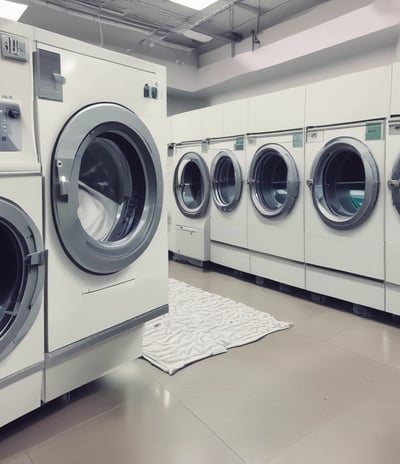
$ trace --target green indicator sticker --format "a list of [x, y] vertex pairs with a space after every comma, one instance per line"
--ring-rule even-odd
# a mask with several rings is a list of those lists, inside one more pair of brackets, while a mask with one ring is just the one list
[[382, 138], [382, 123], [367, 123], [366, 126], [365, 140], [381, 140]]
[[292, 144], [293, 148], [299, 148], [303, 147], [303, 133], [301, 132], [296, 132], [298, 133], [294, 133], [292, 139]]
[[207, 140], [203, 140], [201, 143], [201, 152], [203, 153], [207, 153], [208, 151], [208, 142]]
[[237, 137], [235, 141], [235, 150], [239, 151], [244, 150], [244, 137]]

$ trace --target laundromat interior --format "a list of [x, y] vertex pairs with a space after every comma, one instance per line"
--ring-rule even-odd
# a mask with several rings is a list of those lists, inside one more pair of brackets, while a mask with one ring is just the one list
[[389, 0], [0, 0], [0, 464], [323, 464], [396, 464], [400, 463], [400, 33], [400, 1]]

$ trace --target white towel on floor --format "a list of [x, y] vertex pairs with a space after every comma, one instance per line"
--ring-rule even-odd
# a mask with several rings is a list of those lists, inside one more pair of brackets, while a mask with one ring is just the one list
[[291, 327], [289, 323], [278, 321], [269, 314], [249, 307], [243, 304], [203, 290], [173, 279], [169, 279], [169, 297], [170, 313], [145, 324], [143, 348], [143, 357], [161, 369], [171, 374], [188, 364], [207, 357], [225, 352], [230, 348], [246, 344], [259, 339], [270, 333]]

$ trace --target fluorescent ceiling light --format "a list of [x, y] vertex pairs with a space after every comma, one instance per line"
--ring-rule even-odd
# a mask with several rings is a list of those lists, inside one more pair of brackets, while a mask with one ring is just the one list
[[199, 42], [206, 43], [212, 40], [213, 38], [214, 37], [205, 34], [194, 31], [194, 30], [189, 29], [181, 33], [183, 34], [183, 35], [189, 38]]
[[217, 0], [170, 0], [174, 3], [175, 3], [194, 9], [198, 10], [202, 10], [210, 5], [217, 2], [215, 1]]
[[21, 4], [6, 0], [0, 0], [0, 17], [16, 21], [18, 21], [27, 8], [29, 6], [27, 5]]

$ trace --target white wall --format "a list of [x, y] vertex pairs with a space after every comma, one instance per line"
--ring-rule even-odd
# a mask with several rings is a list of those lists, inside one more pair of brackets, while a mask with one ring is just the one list
[[327, 52], [325, 51], [305, 57], [275, 68], [260, 72], [257, 81], [251, 85], [246, 84], [246, 76], [241, 77], [242, 85], [233, 87], [222, 86], [220, 91], [214, 86], [214, 94], [209, 103], [213, 105], [272, 92], [349, 73], [360, 71], [392, 63], [400, 59], [400, 43], [397, 29], [387, 33], [377, 34], [366, 39], [360, 39], [349, 45], [340, 46]]
[[203, 98], [198, 98], [194, 97], [189, 94], [185, 95], [175, 95], [168, 92], [167, 99], [167, 114], [168, 116], [201, 108], [211, 105], [211, 100]]

